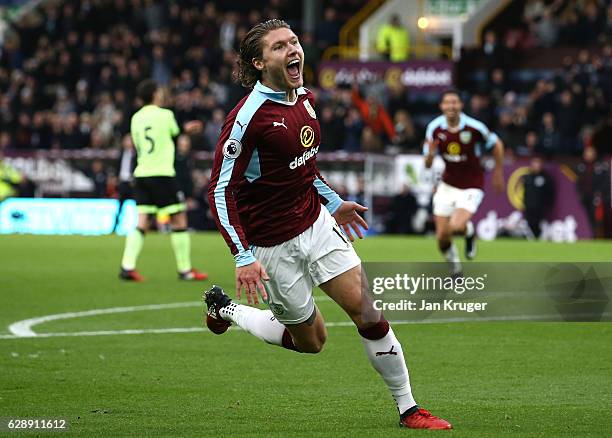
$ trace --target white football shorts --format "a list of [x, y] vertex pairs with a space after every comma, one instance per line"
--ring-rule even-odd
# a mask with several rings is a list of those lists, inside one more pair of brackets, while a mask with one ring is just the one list
[[448, 217], [452, 214], [455, 209], [464, 209], [474, 214], [483, 200], [484, 194], [483, 190], [475, 188], [463, 189], [456, 188], [441, 181], [438, 185], [433, 197], [433, 214], [437, 216]]
[[326, 208], [322, 206], [320, 215], [313, 225], [301, 234], [281, 244], [271, 247], [250, 247], [253, 253], [263, 266], [270, 277], [269, 281], [265, 282], [269, 300], [268, 305], [278, 321], [286, 325], [294, 325], [306, 321], [314, 312], [314, 301], [312, 292], [315, 287], [332, 279], [360, 264], [360, 260], [348, 238], [343, 232]]

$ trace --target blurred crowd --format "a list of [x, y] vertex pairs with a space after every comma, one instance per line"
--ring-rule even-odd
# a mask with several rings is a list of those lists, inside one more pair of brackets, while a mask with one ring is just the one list
[[612, 5], [609, 0], [527, 0], [523, 12], [523, 27], [526, 31], [520, 45], [524, 47], [536, 46], [543, 47], [552, 47], [559, 44], [566, 45], [588, 45], [603, 44], [612, 38]]
[[[174, 108], [179, 123], [196, 118], [206, 122], [204, 138], [194, 139], [196, 149], [212, 149], [226, 113], [245, 94], [245, 90], [232, 82], [231, 77], [239, 42], [251, 26], [266, 19], [283, 17], [299, 32], [301, 4], [287, 0], [274, 0], [245, 2], [178, 0], [167, 2], [156, 0], [48, 0], [12, 24], [0, 46], [0, 149], [103, 148], [118, 147], [123, 133], [128, 132], [130, 116], [134, 111], [134, 89], [142, 79], [152, 77], [171, 91], [169, 104]], [[361, 6], [358, 0], [326, 0], [322, 19], [318, 20], [315, 33], [300, 32], [307, 58], [307, 72], [312, 76], [322, 50], [337, 43], [341, 23]]]
[[[529, 156], [537, 153], [549, 157], [557, 155], [580, 155], [586, 145], [594, 145], [602, 154], [611, 153], [610, 145], [602, 135], [610, 128], [610, 103], [612, 99], [612, 45], [607, 45], [599, 50], [580, 50], [575, 58], [568, 56], [563, 60], [563, 68], [536, 79], [532, 87], [526, 89], [516, 76], [509, 75], [505, 69], [492, 63], [486, 80], [475, 86], [472, 94], [468, 97], [466, 111], [486, 124], [498, 133], [512, 152], [521, 156]], [[490, 31], [486, 36], [489, 41], [495, 40]]]
[[[251, 25], [274, 16], [286, 18], [300, 35], [305, 52], [307, 83], [315, 83], [315, 73], [323, 51], [338, 42], [340, 26], [361, 6], [358, 0], [327, 0], [314, 32], [300, 32], [300, 2], [277, 0], [247, 3], [143, 0], [49, 0], [14, 23], [5, 36], [0, 56], [0, 149], [42, 149], [117, 148], [128, 129], [131, 115], [135, 110], [134, 91], [138, 82], [149, 76], [169, 88], [169, 101], [180, 124], [196, 118], [205, 122], [204, 135], [191, 138], [193, 150], [212, 150], [227, 112], [246, 92], [230, 80], [239, 42]], [[545, 154], [581, 154], [584, 146], [592, 143], [609, 120], [612, 85], [612, 46], [606, 43], [598, 50], [584, 50], [575, 58], [564, 59], [562, 72], [536, 81], [527, 88], [515, 82], [508, 62], [529, 38], [511, 30], [500, 36], [491, 31], [485, 33], [482, 51], [487, 70], [487, 79], [463, 90], [467, 113], [480, 119], [500, 134], [512, 152], [518, 155]], [[423, 105], [400, 84], [386, 85], [378, 83], [326, 91], [315, 89], [325, 150], [400, 152], [419, 150], [425, 126], [438, 112], [435, 97]], [[610, 27], [611, 9], [608, 1], [533, 0], [524, 6], [524, 29], [535, 31], [552, 19], [560, 36], [568, 20], [590, 30], [581, 33], [585, 41], [569, 41], [563, 38], [538, 40], [538, 44], [605, 43]]]

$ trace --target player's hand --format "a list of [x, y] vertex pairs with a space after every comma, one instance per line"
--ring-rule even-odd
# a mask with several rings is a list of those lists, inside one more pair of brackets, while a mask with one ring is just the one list
[[494, 190], [498, 193], [503, 193], [505, 184], [504, 181], [504, 177], [503, 170], [501, 169], [495, 169], [493, 173], [492, 179], [492, 183]]
[[242, 296], [242, 290], [245, 289], [248, 304], [253, 304], [258, 305], [259, 301], [257, 291], [259, 289], [263, 300], [267, 302], [268, 298], [267, 293], [262, 281], [268, 281], [269, 277], [264, 268], [258, 260], [248, 265], [236, 268], [236, 296], [239, 301]]
[[344, 201], [333, 215], [337, 222], [344, 230], [351, 242], [354, 241], [353, 231], [360, 239], [364, 237], [361, 228], [368, 230], [368, 226], [366, 222], [358, 213], [367, 211], [369, 209], [355, 202], [349, 201]]
[[192, 120], [194, 121], [189, 121], [184, 124], [184, 131], [189, 134], [192, 134], [202, 132], [203, 128], [203, 124], [201, 121], [197, 120]]

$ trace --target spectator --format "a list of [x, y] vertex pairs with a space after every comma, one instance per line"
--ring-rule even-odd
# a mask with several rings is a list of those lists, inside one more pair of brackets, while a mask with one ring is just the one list
[[116, 110], [110, 93], [106, 92], [101, 94], [98, 103], [95, 108], [92, 117], [92, 123], [95, 127], [96, 132], [100, 136], [100, 140], [104, 146], [109, 145], [112, 136], [114, 132], [114, 125], [116, 121]]
[[555, 87], [553, 83], [542, 79], [537, 82], [535, 87], [529, 96], [530, 109], [529, 114], [529, 122], [530, 126], [536, 126], [542, 119], [543, 114], [547, 112], [554, 112], [555, 108], [555, 94], [554, 96]]
[[578, 121], [576, 116], [578, 111], [574, 103], [574, 99], [571, 91], [566, 89], [560, 94], [559, 101], [555, 117], [561, 139], [561, 150], [565, 153], [573, 153], [577, 150], [576, 143], [576, 137], [578, 133]]
[[584, 7], [583, 14], [583, 18], [585, 23], [584, 28], [586, 32], [584, 34], [584, 43], [587, 45], [592, 45], [597, 43], [599, 35], [603, 32], [605, 24], [605, 14], [599, 7], [596, 1], [588, 1]]
[[[319, 63], [321, 59], [322, 52], [320, 48], [316, 43], [313, 34], [309, 32], [304, 32], [301, 37], [300, 40], [304, 53], [305, 74], [313, 74], [317, 72]], [[306, 77], [305, 80], [308, 82], [312, 82]]]
[[508, 85], [506, 82], [506, 77], [503, 69], [499, 68], [495, 68], [491, 73], [490, 79], [490, 83], [488, 93], [492, 98], [495, 106], [499, 106], [502, 104], [505, 95], [508, 90]]
[[542, 47], [551, 47], [555, 45], [557, 41], [558, 31], [558, 25], [556, 21], [553, 16], [551, 9], [545, 8], [542, 16], [540, 20], [535, 24], [534, 28], [538, 39], [539, 45]]
[[562, 44], [571, 45], [575, 45], [579, 43], [581, 39], [579, 17], [576, 11], [572, 8], [566, 8], [560, 17], [559, 22], [559, 35], [558, 42]]
[[383, 143], [389, 143], [396, 135], [392, 120], [384, 107], [376, 95], [371, 91], [365, 100], [361, 97], [356, 79], [353, 83], [352, 98], [353, 105], [357, 108], [365, 125], [371, 129], [373, 135], [379, 138]]
[[607, 160], [598, 160], [597, 151], [594, 147], [589, 146], [584, 149], [582, 160], [578, 165], [577, 170], [578, 177], [577, 182], [577, 187], [591, 226], [594, 231], [598, 229], [600, 224], [604, 218], [604, 212], [605, 206], [610, 206], [610, 168]]
[[324, 11], [324, 19], [317, 23], [316, 35], [318, 44], [321, 51], [323, 51], [328, 47], [338, 45], [340, 26], [338, 22], [336, 9], [332, 7], [327, 7]]
[[541, 233], [541, 223], [554, 204], [555, 194], [554, 184], [550, 176], [544, 171], [542, 158], [535, 157], [531, 160], [529, 173], [523, 177], [524, 191], [524, 210], [525, 218], [532, 233], [535, 238], [539, 237]]
[[325, 151], [330, 151], [340, 149], [343, 145], [345, 133], [342, 118], [336, 115], [332, 106], [330, 105], [325, 105], [320, 112], [320, 124], [322, 144]]
[[225, 114], [223, 110], [219, 109], [215, 109], [212, 113], [211, 119], [206, 123], [204, 131], [204, 145], [207, 150], [214, 150], [220, 134], [225, 118]]
[[542, 154], [549, 158], [561, 151], [561, 137], [556, 127], [554, 115], [549, 111], [542, 116], [542, 122], [539, 135], [540, 141], [538, 153]]
[[524, 8], [523, 12], [523, 16], [524, 20], [528, 23], [533, 23], [537, 21], [541, 18], [544, 13], [545, 5], [543, 0], [528, 0]]
[[162, 26], [164, 19], [164, 11], [162, 5], [164, 3], [153, 0], [144, 0], [145, 7], [144, 8], [144, 19], [148, 30], [152, 31], [159, 30]]
[[79, 121], [78, 116], [74, 111], [65, 117], [62, 121], [62, 131], [59, 138], [60, 144], [63, 149], [77, 149], [81, 148], [84, 143], [83, 139], [79, 130]]
[[506, 55], [506, 48], [498, 42], [498, 38], [494, 31], [488, 30], [484, 35], [484, 40], [482, 50], [487, 70], [489, 73], [496, 69], [505, 68], [507, 64]]
[[156, 45], [153, 49], [153, 54], [152, 77], [155, 81], [161, 85], [165, 86], [169, 85], [172, 77], [171, 70], [166, 57], [164, 48], [160, 45]]
[[504, 111], [500, 113], [497, 126], [495, 130], [497, 134], [504, 142], [508, 150], [511, 150], [518, 153], [517, 149], [522, 140], [522, 134], [518, 128], [514, 125], [513, 114], [509, 111]]
[[408, 30], [402, 25], [400, 16], [394, 13], [390, 18], [389, 23], [382, 25], [378, 31], [377, 36], [377, 49], [380, 55], [392, 62], [402, 62], [408, 59], [410, 51], [410, 38]]
[[419, 140], [417, 137], [412, 119], [407, 111], [403, 110], [399, 110], [395, 113], [394, 122], [394, 129], [396, 133], [395, 137], [392, 140], [394, 145], [401, 147], [403, 151], [416, 150], [419, 148]]
[[231, 50], [235, 47], [237, 29], [238, 17], [236, 13], [230, 11], [225, 14], [225, 18], [221, 24], [219, 34], [219, 44], [221, 49], [226, 51]]
[[408, 93], [406, 87], [399, 82], [398, 83], [390, 84], [387, 90], [388, 92], [388, 97], [386, 105], [387, 110], [391, 117], [395, 117], [396, 113], [399, 111], [407, 111], [411, 106], [408, 97]]
[[539, 137], [535, 131], [528, 131], [525, 136], [524, 142], [523, 142], [517, 146], [516, 150], [517, 156], [530, 157], [537, 153], [540, 149]]
[[529, 127], [528, 124], [528, 108], [524, 105], [519, 105], [514, 108], [513, 115], [513, 123], [517, 130], [520, 134], [522, 138], [522, 136], [527, 133]]
[[[47, 117], [45, 113], [41, 111], [37, 111], [33, 114], [30, 141], [30, 147], [34, 149], [49, 149], [51, 146], [51, 131], [47, 121]], [[78, 147], [83, 147], [80, 143]]]
[[15, 133], [15, 143], [17, 148], [22, 149], [29, 149], [31, 144], [31, 137], [30, 133], [31, 123], [31, 119], [27, 112], [23, 112], [18, 115], [18, 119], [17, 126]]
[[107, 180], [108, 176], [104, 168], [103, 162], [100, 160], [94, 160], [91, 165], [89, 175], [93, 182], [94, 186], [93, 192], [93, 196], [97, 198], [102, 198], [106, 197], [107, 191]]
[[361, 141], [362, 131], [364, 126], [359, 112], [353, 108], [350, 107], [344, 119], [344, 128], [345, 134], [342, 149], [347, 152], [359, 152], [361, 149]]
[[367, 125], [362, 129], [361, 144], [361, 148], [364, 152], [375, 153], [384, 153], [384, 145], [380, 137], [374, 131], [371, 126]]
[[417, 199], [411, 191], [409, 185], [404, 185], [400, 193], [394, 196], [390, 206], [387, 218], [385, 222], [385, 232], [389, 234], [410, 234], [414, 232], [412, 223], [414, 216], [418, 209]]
[[493, 113], [489, 107], [489, 103], [488, 99], [485, 95], [481, 94], [474, 94], [469, 100], [468, 107], [466, 112], [471, 116], [483, 122], [487, 126], [493, 126], [492, 112]]

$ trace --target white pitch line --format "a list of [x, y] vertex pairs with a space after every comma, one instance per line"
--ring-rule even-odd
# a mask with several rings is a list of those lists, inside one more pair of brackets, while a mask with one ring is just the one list
[[11, 333], [18, 337], [35, 337], [40, 336], [32, 330], [32, 326], [51, 321], [81, 317], [93, 316], [105, 314], [124, 313], [128, 312], [177, 308], [201, 306], [202, 301], [193, 301], [191, 302], [171, 303], [121, 307], [108, 308], [104, 309], [95, 309], [87, 311], [74, 312], [70, 312], [39, 317], [24, 320], [13, 323], [8, 328]]
[[[105, 314], [124, 313], [137, 311], [158, 310], [189, 307], [199, 307], [204, 305], [201, 301], [193, 301], [189, 302], [185, 302], [134, 306], [118, 307], [75, 312], [70, 312], [26, 319], [11, 324], [7, 329], [12, 333], [9, 335], [0, 335], [0, 339], [12, 339], [16, 337], [21, 338], [42, 337], [43, 335], [35, 332], [32, 328], [36, 325], [52, 321], [82, 317], [93, 316]], [[325, 301], [331, 301], [331, 298], [327, 296], [319, 296], [314, 299], [318, 302]], [[62, 334], [66, 336], [75, 336], [70, 334]], [[76, 333], [91, 333], [89, 332], [74, 332]], [[99, 332], [90, 332], [94, 334]], [[87, 336], [87, 334], [83, 334], [82, 336]]]
[[204, 332], [208, 331], [201, 327], [188, 327], [186, 328], [172, 328], [150, 329], [135, 329], [113, 330], [91, 331], [75, 332], [53, 333], [38, 333], [35, 338], [66, 337], [75, 337], [117, 335], [127, 335], [150, 334], [181, 333]]

